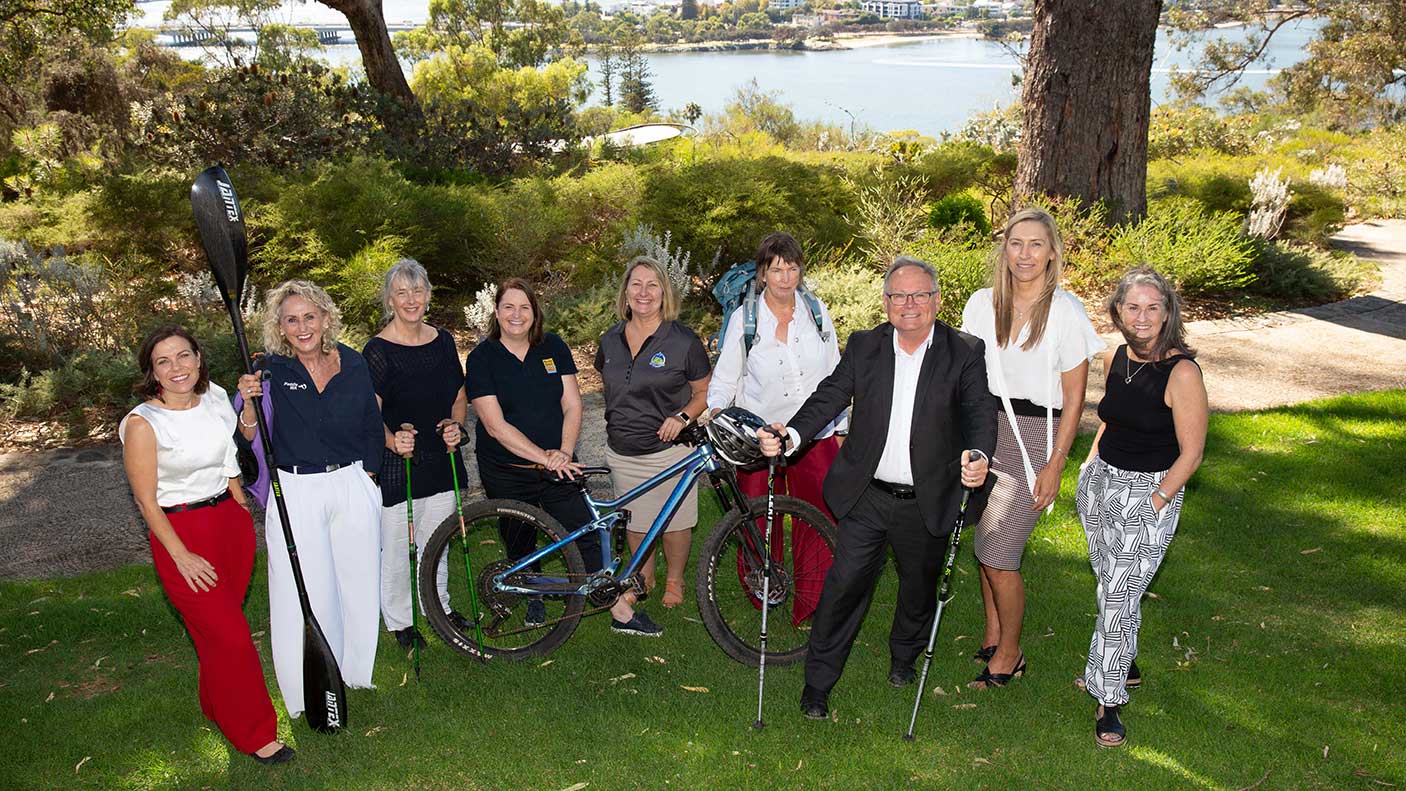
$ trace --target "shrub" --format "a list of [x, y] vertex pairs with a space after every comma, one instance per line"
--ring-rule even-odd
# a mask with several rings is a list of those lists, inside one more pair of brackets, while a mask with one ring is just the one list
[[978, 240], [988, 239], [992, 232], [992, 226], [986, 215], [982, 202], [967, 193], [948, 194], [931, 205], [928, 214], [928, 224], [931, 229], [947, 229], [961, 226], [971, 236]]
[[956, 193], [981, 184], [999, 156], [989, 147], [972, 140], [948, 140], [929, 150], [914, 164], [913, 172], [923, 179], [925, 188], [931, 195], [940, 196]]
[[1149, 129], [1148, 150], [1149, 160], [1184, 155], [1196, 150], [1204, 150], [1233, 155], [1245, 154], [1251, 150], [1254, 140], [1251, 133], [1252, 119], [1242, 115], [1224, 116], [1209, 108], [1201, 105], [1179, 106], [1164, 105], [1153, 110]]
[[819, 265], [813, 264], [807, 268], [806, 281], [828, 308], [835, 326], [838, 340], [842, 349], [851, 332], [870, 328], [886, 320], [882, 297], [882, 272], [854, 261], [831, 261]]
[[578, 177], [563, 176], [553, 180], [558, 202], [565, 216], [567, 240], [562, 260], [558, 262], [563, 274], [574, 284], [597, 283], [604, 277], [616, 275], [623, 262], [618, 259], [618, 248], [625, 232], [638, 224], [646, 181], [643, 168], [628, 164], [610, 163], [595, 168]]
[[336, 262], [319, 267], [311, 272], [312, 278], [326, 289], [342, 313], [344, 326], [348, 329], [364, 334], [375, 334], [382, 325], [383, 308], [380, 299], [380, 293], [385, 273], [404, 253], [405, 240], [397, 236], [387, 236], [372, 242], [344, 263]]
[[1257, 280], [1251, 285], [1252, 292], [1297, 303], [1319, 304], [1348, 297], [1373, 285], [1377, 279], [1377, 265], [1340, 251], [1327, 251], [1301, 244], [1273, 242], [1257, 244], [1252, 268]]
[[958, 230], [945, 233], [928, 233], [909, 249], [908, 253], [928, 262], [936, 269], [942, 294], [942, 303], [937, 317], [953, 327], [960, 327], [962, 310], [972, 294], [990, 284], [989, 245], [976, 243]]
[[575, 346], [597, 343], [602, 334], [618, 321], [615, 310], [617, 283], [604, 282], [594, 287], [562, 292], [544, 300], [545, 325], [547, 330], [558, 333], [569, 345]]
[[1241, 219], [1233, 213], [1208, 211], [1198, 202], [1183, 197], [1152, 202], [1147, 217], [1139, 224], [1112, 228], [1108, 252], [1109, 261], [1117, 273], [1146, 262], [1166, 275], [1185, 295], [1224, 291], [1244, 286], [1256, 279], [1251, 267], [1254, 250], [1253, 244], [1241, 233]]

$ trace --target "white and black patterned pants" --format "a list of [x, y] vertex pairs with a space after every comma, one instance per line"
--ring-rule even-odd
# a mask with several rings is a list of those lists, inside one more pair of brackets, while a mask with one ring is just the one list
[[1167, 473], [1129, 472], [1108, 464], [1096, 456], [1079, 475], [1076, 504], [1085, 532], [1091, 565], [1097, 580], [1098, 613], [1084, 676], [1088, 693], [1105, 705], [1122, 705], [1128, 701], [1126, 680], [1130, 665], [1137, 655], [1137, 638], [1141, 620], [1140, 603], [1167, 550], [1176, 529], [1184, 494], [1180, 492], [1157, 513], [1150, 496]]

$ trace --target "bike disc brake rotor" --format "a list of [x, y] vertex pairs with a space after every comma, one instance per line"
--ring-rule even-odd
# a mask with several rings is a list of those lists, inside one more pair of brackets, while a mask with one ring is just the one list
[[[792, 580], [790, 574], [779, 564], [773, 563], [771, 570], [769, 587], [767, 591], [769, 606], [777, 606], [784, 602], [789, 597], [792, 587]], [[759, 568], [749, 570], [743, 577], [749, 594], [754, 598], [760, 601], [763, 593], [763, 570]]]

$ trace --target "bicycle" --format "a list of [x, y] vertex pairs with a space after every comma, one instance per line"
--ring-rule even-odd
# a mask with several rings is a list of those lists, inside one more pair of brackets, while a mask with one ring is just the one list
[[[442, 605], [425, 608], [431, 628], [451, 648], [473, 658], [499, 657], [519, 661], [548, 654], [568, 640], [582, 617], [607, 610], [617, 597], [630, 591], [642, 597], [646, 591], [638, 569], [674, 515], [690, 487], [706, 476], [723, 505], [723, 515], [706, 538], [699, 556], [696, 579], [696, 599], [707, 631], [723, 651], [739, 662], [756, 667], [760, 652], [763, 533], [767, 497], [743, 498], [735, 469], [761, 459], [754, 434], [763, 421], [744, 410], [731, 408], [706, 425], [689, 424], [677, 440], [695, 447], [688, 456], [631, 490], [608, 500], [597, 500], [588, 489], [589, 478], [610, 473], [607, 467], [583, 467], [581, 477], [559, 483], [578, 487], [593, 519], [568, 531], [543, 510], [518, 500], [490, 499], [464, 507], [462, 528], [457, 513], [445, 520], [427, 541], [420, 569], [420, 590], [436, 590], [434, 576], [443, 558], [448, 560], [450, 599], [466, 600], [470, 583], [477, 595], [477, 615], [466, 620]], [[796, 497], [776, 496], [769, 597], [771, 610], [794, 599], [798, 589], [818, 594], [835, 549], [835, 524], [818, 508]], [[665, 506], [626, 563], [622, 558], [631, 501], [678, 476]], [[781, 665], [801, 660], [809, 640], [809, 613], [803, 618], [773, 618], [768, 636], [768, 663]], [[594, 532], [600, 538], [601, 571], [587, 573], [577, 541]], [[809, 526], [818, 539], [797, 557], [794, 541], [799, 526]], [[519, 557], [510, 557], [506, 547], [511, 536], [516, 545], [535, 547]], [[531, 622], [527, 619], [529, 602], [542, 602]], [[475, 639], [476, 627], [482, 631], [484, 646]]]

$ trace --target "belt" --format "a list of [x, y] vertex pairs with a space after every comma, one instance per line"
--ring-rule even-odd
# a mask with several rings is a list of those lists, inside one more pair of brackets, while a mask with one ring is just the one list
[[227, 488], [226, 490], [212, 497], [197, 501], [189, 502], [172, 506], [161, 506], [162, 511], [169, 514], [183, 512], [216, 505], [233, 496]]
[[278, 465], [279, 470], [295, 474], [319, 474], [332, 472], [350, 465], [344, 464], [331, 464], [327, 465]]
[[916, 496], [914, 487], [910, 485], [898, 484], [875, 478], [871, 482], [873, 486], [887, 493], [896, 499], [904, 500], [915, 499]]

